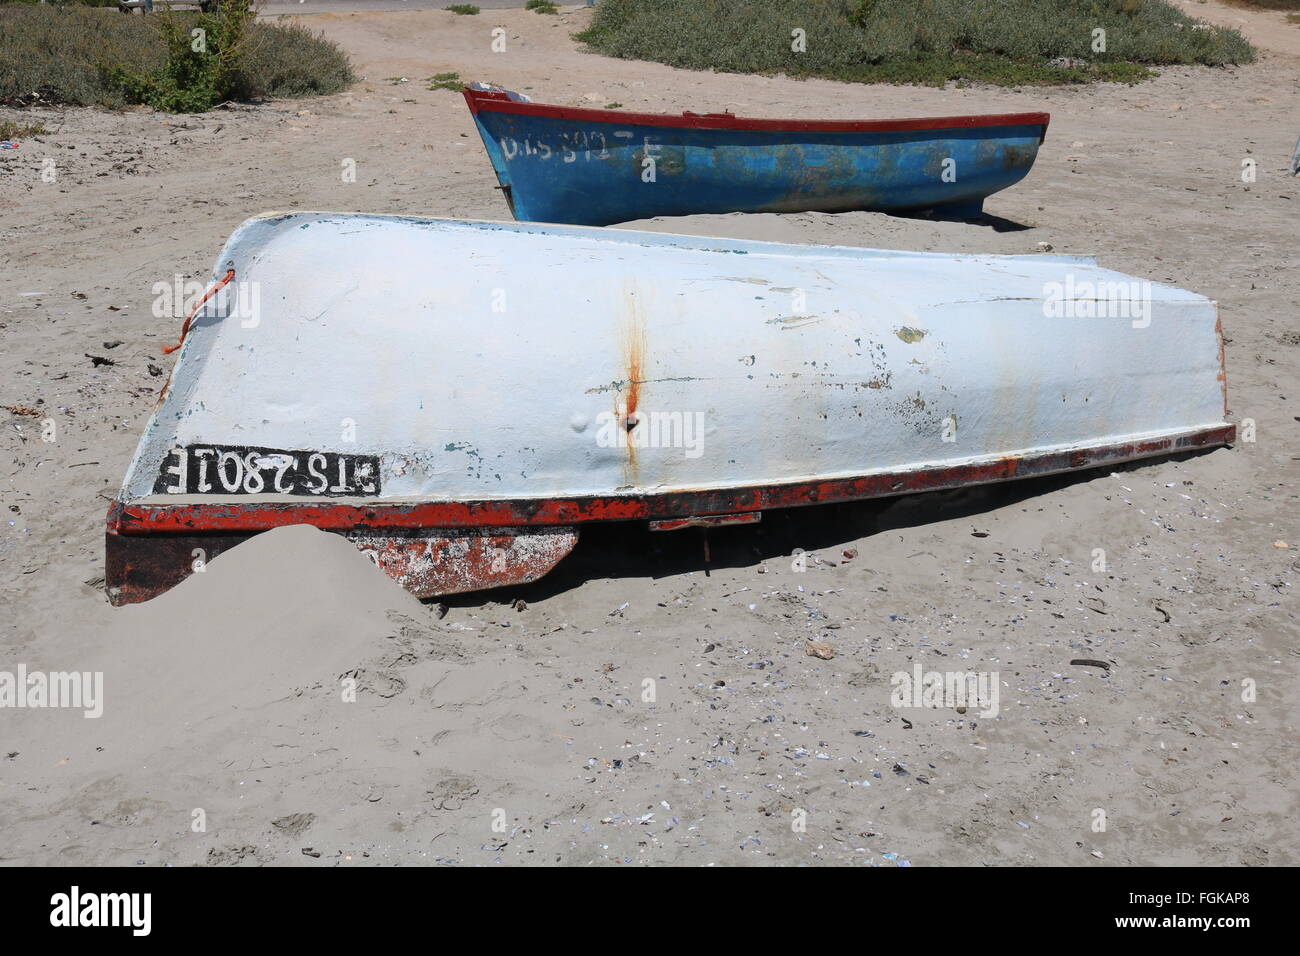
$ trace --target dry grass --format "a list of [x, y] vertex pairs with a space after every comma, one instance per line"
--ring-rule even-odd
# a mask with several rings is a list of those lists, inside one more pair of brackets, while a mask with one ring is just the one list
[[[203, 22], [199, 13], [175, 12], [148, 17], [123, 16], [113, 9], [95, 9], [76, 4], [56, 5], [0, 5], [0, 104], [20, 106], [34, 103], [122, 107], [139, 100], [139, 91], [122, 78], [156, 76], [169, 64], [165, 26], [170, 22], [187, 35], [192, 25]], [[245, 100], [279, 97], [296, 97], [337, 92], [355, 80], [348, 58], [338, 47], [299, 25], [252, 23], [243, 39], [229, 79], [229, 98]]]
[[1300, 0], [1222, 0], [1226, 4], [1238, 7], [1271, 10], [1300, 10]]
[[[1162, 0], [656, 0], [602, 0], [589, 29], [578, 36], [595, 51], [619, 57], [653, 60], [684, 68], [826, 77], [851, 81], [921, 83], [973, 80], [1001, 84], [1082, 82], [1096, 79], [1130, 81], [1150, 76], [1149, 66], [1164, 64], [1226, 65], [1253, 61], [1254, 50], [1237, 31], [1198, 23]], [[1105, 31], [1104, 49], [1095, 48], [1098, 28]]]
[[41, 123], [31, 124], [8, 120], [0, 122], [0, 141], [21, 140], [34, 136], [46, 135], [50, 132]]

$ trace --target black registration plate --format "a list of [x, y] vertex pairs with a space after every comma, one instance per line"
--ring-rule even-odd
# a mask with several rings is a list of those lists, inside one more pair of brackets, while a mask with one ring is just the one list
[[379, 461], [377, 456], [359, 455], [320, 451], [286, 450], [258, 447], [209, 445], [174, 448], [164, 459], [154, 490], [155, 494], [226, 495], [278, 494], [317, 497], [372, 496], [380, 493]]

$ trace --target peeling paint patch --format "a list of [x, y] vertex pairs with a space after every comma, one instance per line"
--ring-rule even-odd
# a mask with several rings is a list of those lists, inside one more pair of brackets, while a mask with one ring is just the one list
[[470, 460], [465, 474], [476, 478], [481, 476], [484, 463], [483, 456], [477, 447], [468, 442], [449, 442], [444, 447], [444, 451], [450, 453], [460, 452], [466, 454]]
[[584, 394], [596, 394], [612, 392], [620, 392], [633, 386], [648, 384], [671, 382], [686, 382], [705, 381], [701, 378], [692, 376], [666, 377], [665, 378], [612, 381], [608, 384], [592, 387], [585, 390]]
[[791, 329], [803, 327], [812, 324], [823, 321], [824, 317], [813, 315], [795, 315], [793, 316], [783, 316], [774, 318], [767, 320], [765, 324], [774, 325], [784, 329]]
[[569, 527], [528, 530], [506, 528], [465, 531], [448, 529], [407, 536], [395, 536], [363, 531], [346, 531], [341, 533], [389, 576], [417, 597], [424, 598], [534, 581], [544, 575], [572, 550], [577, 540], [577, 530]]

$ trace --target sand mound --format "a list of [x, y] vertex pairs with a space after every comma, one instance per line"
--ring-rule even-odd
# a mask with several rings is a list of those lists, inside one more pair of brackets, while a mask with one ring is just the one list
[[105, 611], [93, 636], [68, 642], [83, 649], [70, 656], [51, 648], [40, 663], [28, 662], [29, 669], [92, 671], [103, 673], [103, 716], [89, 720], [76, 710], [13, 711], [19, 720], [58, 722], [63, 733], [31, 736], [50, 749], [35, 765], [100, 754], [142, 760], [201, 729], [205, 736], [229, 731], [229, 724], [273, 702], [312, 691], [336, 693], [340, 675], [379, 646], [392, 630], [388, 613], [422, 613], [421, 605], [341, 537], [306, 526], [271, 530], [220, 556], [170, 592], [143, 604]]

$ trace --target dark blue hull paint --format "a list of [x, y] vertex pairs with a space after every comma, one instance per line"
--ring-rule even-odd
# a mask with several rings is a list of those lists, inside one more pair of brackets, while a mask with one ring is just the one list
[[583, 225], [603, 225], [645, 218], [707, 213], [876, 210], [901, 211], [937, 210], [961, 217], [979, 214], [984, 198], [1021, 180], [1031, 168], [1044, 132], [1042, 124], [939, 129], [841, 132], [704, 129], [598, 122], [480, 110], [474, 116], [501, 185], [505, 188], [515, 219]]

